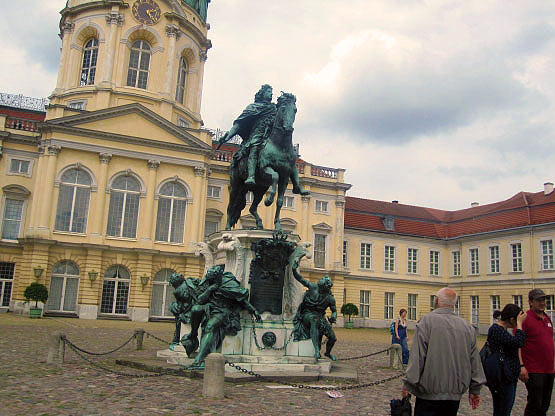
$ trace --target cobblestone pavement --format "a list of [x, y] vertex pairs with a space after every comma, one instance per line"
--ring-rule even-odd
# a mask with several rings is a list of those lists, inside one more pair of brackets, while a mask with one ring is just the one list
[[[203, 400], [201, 393], [203, 380], [172, 376], [141, 378], [123, 377], [97, 370], [71, 351], [66, 351], [66, 361], [61, 368], [45, 364], [49, 334], [55, 330], [62, 330], [73, 343], [87, 350], [101, 352], [116, 348], [129, 338], [135, 328], [140, 327], [161, 338], [171, 339], [173, 325], [169, 323], [143, 323], [116, 321], [90, 321], [61, 318], [45, 318], [37, 320], [10, 314], [0, 314], [0, 415], [224, 415], [330, 415], [389, 415], [389, 400], [400, 396], [401, 380], [395, 380], [379, 386], [345, 391], [342, 399], [331, 399], [322, 391], [286, 388], [269, 388], [278, 385], [266, 382], [226, 383], [226, 398], [222, 400]], [[385, 329], [378, 330], [358, 329], [351, 330], [337, 329], [338, 340], [335, 351], [340, 358], [361, 355], [386, 348], [390, 337]], [[143, 351], [136, 351], [132, 343], [117, 352], [106, 357], [95, 358], [96, 361], [128, 373], [145, 374], [137, 370], [115, 366], [114, 358], [152, 358], [164, 345], [151, 338], [146, 338]], [[389, 359], [384, 353], [374, 357], [350, 361], [359, 370], [359, 382], [364, 383], [388, 377], [396, 372], [386, 368]], [[478, 410], [470, 410], [466, 398], [461, 403], [460, 415], [492, 415], [491, 397], [487, 389], [482, 389], [483, 404]], [[525, 403], [526, 389], [519, 383], [513, 415], [522, 415]], [[334, 384], [329, 381], [320, 381], [313, 384]]]

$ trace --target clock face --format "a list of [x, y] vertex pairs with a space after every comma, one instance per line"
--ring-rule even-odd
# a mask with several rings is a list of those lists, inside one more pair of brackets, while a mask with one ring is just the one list
[[151, 25], [155, 24], [160, 20], [161, 14], [161, 10], [158, 4], [153, 0], [137, 0], [133, 5], [132, 9], [133, 15], [135, 19], [142, 23], [147, 25]]

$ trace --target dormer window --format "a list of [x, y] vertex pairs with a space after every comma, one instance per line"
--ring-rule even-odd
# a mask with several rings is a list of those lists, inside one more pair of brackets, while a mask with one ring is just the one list
[[84, 48], [82, 65], [80, 81], [80, 86], [93, 85], [95, 80], [95, 76], [97, 63], [98, 51], [98, 47], [99, 43], [97, 38], [93, 38], [86, 43]]
[[392, 216], [387, 216], [383, 218], [383, 223], [386, 230], [390, 231], [394, 231], [395, 229], [394, 217]]
[[132, 45], [130, 55], [127, 79], [127, 86], [145, 89], [147, 88], [149, 69], [151, 54], [151, 47], [145, 40], [137, 40]]

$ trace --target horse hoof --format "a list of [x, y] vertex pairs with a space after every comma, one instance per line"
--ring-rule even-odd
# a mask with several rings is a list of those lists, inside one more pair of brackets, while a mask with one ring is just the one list
[[265, 206], [270, 206], [273, 202], [273, 197], [269, 197], [269, 195], [265, 200], [264, 202]]

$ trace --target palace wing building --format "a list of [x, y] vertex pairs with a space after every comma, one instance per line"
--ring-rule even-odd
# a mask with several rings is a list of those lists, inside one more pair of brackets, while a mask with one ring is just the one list
[[[143, 321], [172, 318], [169, 308], [174, 296], [167, 280], [173, 271], [200, 278], [205, 260], [197, 255], [195, 244], [223, 228], [228, 199], [229, 163], [238, 146], [230, 143], [215, 151], [214, 132], [204, 128], [200, 112], [204, 69], [210, 44], [205, 10], [194, 9], [184, 0], [91, 1], [70, 0], [61, 12], [60, 31], [62, 46], [58, 79], [50, 101], [0, 94], [0, 311], [25, 312], [28, 308], [22, 293], [28, 284], [38, 280], [50, 289], [44, 313], [90, 319], [105, 318]], [[334, 282], [334, 293], [339, 306], [350, 301], [361, 308], [355, 326], [386, 326], [405, 307], [412, 323], [430, 310], [433, 294], [444, 285], [453, 286], [460, 296], [456, 311], [483, 330], [491, 323], [491, 310], [511, 301], [526, 306], [526, 292], [533, 287], [540, 287], [548, 293], [548, 311], [553, 314], [555, 286], [553, 251], [555, 196], [552, 183], [546, 184], [543, 193], [519, 193], [506, 201], [452, 212], [345, 196], [351, 186], [344, 182], [344, 169], [314, 165], [299, 158], [297, 164], [303, 186], [312, 193], [305, 198], [287, 191], [282, 212], [282, 228], [312, 243], [313, 257], [301, 262], [302, 273], [313, 281], [328, 273]], [[259, 208], [266, 228], [272, 227], [274, 208]], [[246, 229], [255, 223], [246, 209], [238, 226]]]

